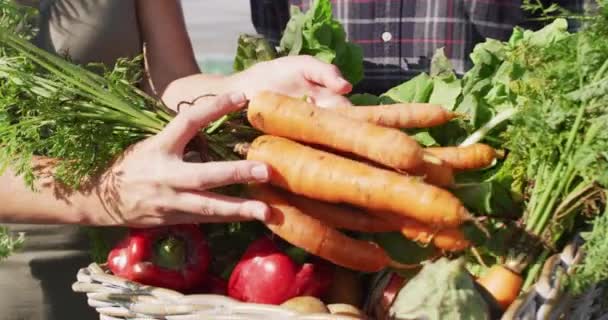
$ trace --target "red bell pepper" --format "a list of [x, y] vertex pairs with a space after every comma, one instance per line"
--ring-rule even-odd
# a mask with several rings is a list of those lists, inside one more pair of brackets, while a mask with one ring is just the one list
[[268, 237], [262, 237], [251, 244], [235, 267], [230, 277], [228, 285], [228, 295], [240, 301], [269, 304], [280, 304], [293, 297], [306, 295], [320, 297], [329, 289], [333, 275], [333, 269], [332, 265], [319, 259], [310, 263], [298, 265], [286, 254], [280, 250], [274, 242]]
[[194, 225], [175, 225], [145, 229], [131, 229], [128, 234], [110, 253], [108, 257], [108, 267], [115, 275], [143, 284], [181, 291], [185, 291], [199, 286], [204, 282], [210, 262], [210, 254], [208, 244], [198, 226]]

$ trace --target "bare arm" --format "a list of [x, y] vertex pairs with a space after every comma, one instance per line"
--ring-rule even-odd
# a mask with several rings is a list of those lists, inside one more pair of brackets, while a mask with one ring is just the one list
[[244, 107], [246, 101], [243, 94], [234, 94], [200, 100], [197, 107], [180, 112], [160, 133], [136, 144], [115, 161], [111, 167], [86, 187], [75, 191], [67, 190], [50, 176], [53, 165], [53, 160], [42, 158], [34, 160], [41, 178], [36, 181], [36, 191], [32, 191], [14, 171], [8, 170], [0, 176], [0, 222], [103, 225], [122, 225], [140, 227], [168, 224], [220, 222], [267, 218], [269, 210], [265, 204], [255, 201], [230, 197], [212, 193], [209, 189], [236, 183], [262, 183], [268, 180], [268, 167], [262, 163], [251, 161], [214, 162], [198, 163], [184, 162], [182, 158], [186, 145], [200, 129], [221, 116]]
[[[9, 168], [4, 174], [0, 175], [0, 203], [0, 221], [5, 222], [38, 224], [36, 223], [83, 224], [98, 224], [90, 213], [104, 211], [94, 193], [75, 192], [67, 193], [48, 175], [36, 181], [35, 186], [37, 191], [33, 191], [26, 185], [22, 176], [18, 176]], [[49, 159], [37, 158], [33, 162], [44, 171], [49, 169], [52, 163]]]
[[[140, 29], [145, 46], [148, 71], [156, 92], [162, 96], [168, 84], [177, 79], [200, 73], [186, 28], [181, 5], [179, 0], [166, 0], [160, 1], [136, 0], [137, 12]], [[151, 89], [148, 85], [147, 90]]]
[[[294, 96], [308, 96], [317, 100], [320, 105], [329, 106], [351, 104], [341, 95], [350, 91], [351, 87], [341, 76], [338, 70], [334, 66], [317, 61], [309, 57], [289, 57], [261, 64], [244, 72], [228, 76], [205, 74], [201, 72], [197, 64], [186, 28], [181, 6], [179, 0], [165, 0], [161, 1], [137, 0], [137, 9], [140, 28], [145, 45], [148, 66], [147, 70], [152, 80], [154, 91], [147, 82], [145, 89], [161, 98], [167, 106], [175, 110], [181, 101], [191, 101], [204, 94], [222, 94], [234, 91], [244, 92], [249, 99], [257, 92], [264, 90], [270, 90]], [[228, 39], [225, 41], [235, 41], [238, 39]]]

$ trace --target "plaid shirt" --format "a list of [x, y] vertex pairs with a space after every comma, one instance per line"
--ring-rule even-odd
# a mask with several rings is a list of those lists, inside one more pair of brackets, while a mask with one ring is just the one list
[[[529, 28], [534, 28], [521, 8], [522, 0], [332, 0], [334, 7], [334, 15], [345, 27], [349, 40], [361, 46], [364, 54], [365, 74], [364, 80], [356, 87], [357, 91], [379, 93], [422, 72], [428, 72], [431, 57], [437, 48], [443, 48], [458, 74], [462, 74], [471, 67], [471, 61], [467, 58], [476, 44], [490, 38], [505, 40], [510, 36], [514, 27], [518, 25]], [[289, 18], [289, 5], [295, 5], [306, 11], [310, 6], [313, 0], [251, 0], [253, 22], [257, 31], [270, 39], [276, 44], [285, 25]], [[580, 10], [585, 0], [561, 0], [556, 2], [569, 9]]]

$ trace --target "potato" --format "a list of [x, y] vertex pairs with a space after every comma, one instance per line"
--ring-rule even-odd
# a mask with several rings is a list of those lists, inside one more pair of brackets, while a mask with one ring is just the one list
[[314, 297], [308, 296], [301, 296], [290, 299], [282, 304], [281, 303], [281, 307], [294, 311], [305, 314], [324, 313], [329, 313], [329, 311], [325, 305], [322, 301]]
[[362, 299], [362, 285], [357, 272], [343, 268], [337, 267], [334, 274], [334, 278], [330, 288], [324, 299], [328, 304], [349, 304], [358, 307], [360, 307]]
[[364, 316], [363, 312], [354, 306], [347, 304], [337, 303], [339, 304], [330, 304], [326, 306], [331, 314], [347, 316], [350, 316], [354, 318], [360, 319], [364, 318]]

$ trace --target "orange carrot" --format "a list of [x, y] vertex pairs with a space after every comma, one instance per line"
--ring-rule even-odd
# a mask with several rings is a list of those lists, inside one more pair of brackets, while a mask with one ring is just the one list
[[250, 100], [247, 113], [248, 119], [252, 126], [265, 133], [306, 143], [326, 146], [339, 151], [349, 152], [374, 161], [392, 168], [405, 169], [416, 167], [423, 162], [424, 158], [423, 148], [412, 138], [403, 132], [397, 129], [383, 127], [362, 121], [348, 118], [330, 110], [317, 107], [302, 100], [268, 92], [262, 92]]
[[460, 229], [457, 228], [441, 229], [434, 235], [433, 239], [433, 243], [435, 247], [448, 251], [453, 251], [451, 252], [460, 251], [469, 248], [471, 244], [466, 238], [464, 234]]
[[333, 228], [372, 233], [375, 232], [387, 232], [400, 230], [399, 224], [390, 222], [386, 219], [383, 219], [366, 213], [361, 210], [344, 206], [331, 204], [295, 195], [287, 192], [284, 196], [287, 200], [307, 214]]
[[318, 200], [334, 203], [346, 203], [372, 210], [387, 211], [411, 218], [433, 226], [442, 227], [454, 227], [472, 218], [459, 199], [446, 190], [422, 182], [417, 179], [391, 171], [377, 168], [329, 153], [314, 149], [283, 138], [265, 135], [256, 138], [247, 150], [247, 159], [264, 162], [271, 167], [270, 183], [297, 194]]
[[408, 239], [424, 244], [428, 244], [432, 242], [434, 246], [440, 249], [454, 252], [463, 250], [469, 247], [470, 243], [466, 238], [460, 229], [454, 228], [448, 229], [434, 230], [428, 226], [413, 220], [403, 220], [401, 223], [401, 233]]
[[298, 208], [288, 202], [277, 189], [262, 185], [249, 188], [248, 193], [252, 198], [265, 202], [271, 207], [272, 215], [269, 222], [266, 222], [267, 227], [274, 233], [293, 245], [313, 254], [323, 258], [339, 266], [365, 272], [377, 272], [388, 266], [392, 261], [384, 250], [374, 243], [358, 240], [351, 238], [304, 213]]
[[504, 310], [508, 308], [511, 303], [516, 299], [520, 292], [523, 283], [523, 279], [521, 275], [509, 269], [503, 265], [497, 264], [489, 269], [485, 274], [477, 279], [477, 282], [487, 290]]
[[364, 121], [386, 127], [399, 128], [427, 128], [443, 124], [454, 118], [455, 114], [438, 105], [419, 103], [402, 103], [396, 104], [373, 106], [340, 107], [329, 109], [350, 118]]
[[425, 182], [438, 186], [443, 187], [448, 187], [454, 184], [454, 176], [453, 169], [445, 165], [439, 165], [426, 162], [415, 168], [408, 170], [408, 172], [415, 175], [422, 176]]
[[447, 165], [455, 169], [463, 170], [484, 168], [492, 164], [497, 156], [496, 150], [487, 145], [478, 143], [463, 147], [432, 147], [424, 149], [427, 152], [439, 158]]

